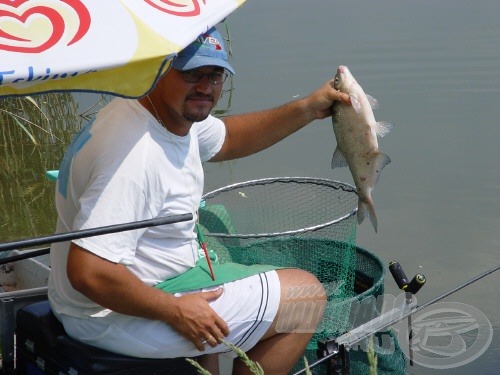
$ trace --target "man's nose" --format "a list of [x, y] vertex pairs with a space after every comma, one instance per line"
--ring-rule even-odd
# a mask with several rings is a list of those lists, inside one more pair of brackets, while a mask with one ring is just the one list
[[213, 85], [209, 82], [209, 74], [204, 74], [201, 78], [196, 84], [196, 88], [200, 91], [206, 92], [210, 92], [212, 88]]

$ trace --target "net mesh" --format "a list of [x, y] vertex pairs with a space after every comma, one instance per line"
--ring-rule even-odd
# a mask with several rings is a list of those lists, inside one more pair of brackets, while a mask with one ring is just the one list
[[[380, 260], [369, 252], [356, 246], [356, 214], [358, 198], [355, 188], [347, 184], [325, 179], [301, 177], [283, 177], [242, 182], [224, 187], [203, 195], [204, 203], [199, 212], [200, 224], [203, 229], [207, 246], [216, 251], [220, 263], [229, 261], [244, 264], [267, 264], [304, 269], [314, 274], [325, 288], [328, 298], [324, 316], [307, 348], [305, 355], [310, 363], [316, 360], [317, 342], [338, 336], [353, 328], [351, 323], [354, 319], [357, 324], [365, 322], [354, 316], [360, 310], [356, 308], [360, 301], [368, 296], [381, 296], [383, 292], [384, 269]], [[314, 373], [326, 373], [324, 369], [316, 369]], [[304, 364], [297, 364], [295, 371], [301, 369]], [[367, 360], [360, 360], [363, 367]], [[365, 314], [366, 321], [372, 318]], [[379, 313], [376, 306], [373, 313]]]

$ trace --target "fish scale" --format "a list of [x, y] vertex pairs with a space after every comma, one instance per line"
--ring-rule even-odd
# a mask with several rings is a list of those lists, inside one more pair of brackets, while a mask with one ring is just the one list
[[344, 104], [339, 101], [335, 102], [333, 106], [332, 122], [337, 144], [332, 161], [332, 168], [343, 167], [349, 167], [359, 198], [357, 216], [358, 224], [362, 223], [365, 217], [369, 216], [376, 233], [377, 231], [377, 221], [371, 193], [379, 178], [382, 170], [391, 161], [388, 156], [379, 150], [377, 136], [384, 136], [392, 129], [393, 125], [386, 122], [376, 122], [372, 109], [378, 107], [378, 103], [373, 97], [366, 95], [347, 67], [340, 65], [337, 71], [334, 82], [335, 89], [348, 94], [351, 100], [351, 105]]

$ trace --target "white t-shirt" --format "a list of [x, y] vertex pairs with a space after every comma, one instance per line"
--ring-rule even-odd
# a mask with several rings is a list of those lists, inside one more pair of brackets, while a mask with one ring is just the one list
[[[109, 261], [126, 265], [134, 274], [149, 286], [184, 272], [194, 266], [198, 256], [198, 246], [194, 229], [197, 209], [202, 195], [204, 180], [202, 162], [210, 159], [221, 149], [226, 133], [224, 123], [212, 116], [201, 122], [193, 124], [188, 135], [181, 137], [168, 132], [137, 100], [115, 99], [99, 113], [95, 121], [83, 129], [71, 144], [60, 167], [56, 195], [56, 205], [58, 214], [57, 233], [99, 227], [191, 212], [195, 218], [191, 221], [74, 240], [76, 244]], [[49, 298], [55, 312], [80, 317], [105, 315], [107, 311], [72, 288], [67, 277], [66, 266], [69, 242], [52, 244], [51, 253], [51, 273], [49, 281]]]

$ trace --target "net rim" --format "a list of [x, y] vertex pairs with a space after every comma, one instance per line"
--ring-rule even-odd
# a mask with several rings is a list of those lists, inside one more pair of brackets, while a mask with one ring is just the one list
[[[255, 185], [259, 185], [280, 182], [310, 183], [320, 185], [325, 185], [351, 193], [358, 195], [355, 187], [346, 183], [325, 178], [288, 176], [289, 177], [274, 177], [251, 180], [230, 184], [207, 193], [202, 196], [202, 202], [226, 191], [234, 190], [235, 188]], [[223, 233], [204, 233], [208, 237], [231, 238], [255, 238], [274, 237], [287, 235], [291, 235], [319, 230], [320, 229], [343, 221], [355, 215], [358, 209], [356, 205], [354, 209], [344, 215], [327, 222], [309, 227], [286, 231], [266, 233], [233, 234]]]

